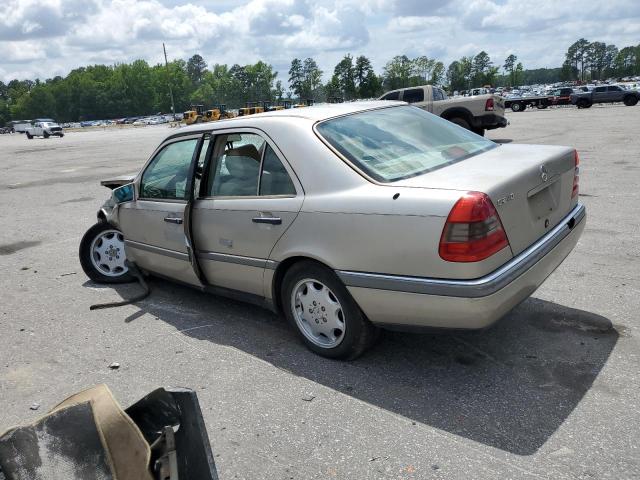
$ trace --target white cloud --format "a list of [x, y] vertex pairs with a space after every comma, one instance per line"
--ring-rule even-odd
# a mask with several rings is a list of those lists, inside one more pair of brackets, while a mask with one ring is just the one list
[[45, 0], [5, 0], [0, 6], [0, 79], [5, 81], [17, 77], [48, 78], [87, 64], [126, 62], [139, 58], [155, 63], [162, 60], [162, 42], [166, 42], [170, 58], [186, 58], [199, 52], [208, 63], [244, 64], [262, 59], [274, 65], [280, 72], [280, 79], [286, 78], [291, 58], [313, 56], [328, 76], [344, 53], [368, 55], [378, 72], [396, 54], [423, 55], [449, 62], [463, 55], [471, 55], [486, 50], [498, 66], [509, 53], [515, 53], [526, 67], [559, 66], [568, 45], [580, 37], [614, 43], [620, 47], [638, 43], [640, 34], [640, 0], [610, 0], [607, 6], [582, 0], [397, 0]]

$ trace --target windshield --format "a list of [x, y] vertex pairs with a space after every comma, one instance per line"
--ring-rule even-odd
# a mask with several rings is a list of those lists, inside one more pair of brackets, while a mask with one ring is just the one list
[[410, 106], [400, 106], [371, 111], [366, 111], [343, 117], [327, 120], [317, 125], [317, 131], [326, 141], [366, 174], [377, 181], [384, 182], [391, 182], [423, 174], [457, 162], [496, 147], [497, 144], [419, 108]]

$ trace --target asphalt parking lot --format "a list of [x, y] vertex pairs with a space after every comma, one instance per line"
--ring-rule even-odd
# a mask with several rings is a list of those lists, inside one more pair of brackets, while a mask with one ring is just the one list
[[[511, 125], [487, 135], [502, 142], [572, 145], [579, 149], [581, 162], [580, 196], [588, 211], [588, 225], [575, 251], [532, 297], [487, 331], [426, 334], [385, 333], [373, 350], [355, 362], [332, 362], [307, 351], [284, 321], [267, 311], [153, 279], [151, 297], [137, 305], [89, 312], [90, 304], [117, 300], [138, 290], [136, 285], [105, 287], [86, 280], [77, 258], [78, 243], [109, 191], [98, 185], [101, 178], [136, 171], [169, 130], [166, 126], [107, 131], [73, 132], [61, 138], [27, 140], [23, 135], [0, 135], [0, 362], [0, 430], [38, 416], [71, 393], [98, 383], [106, 383], [125, 407], [160, 385], [188, 386], [197, 390], [221, 479], [424, 479], [640, 479], [640, 249], [640, 107], [596, 106], [588, 110], [566, 108], [507, 113]], [[40, 411], [29, 410], [33, 403], [41, 404]], [[121, 364], [118, 370], [108, 368], [113, 361]]]

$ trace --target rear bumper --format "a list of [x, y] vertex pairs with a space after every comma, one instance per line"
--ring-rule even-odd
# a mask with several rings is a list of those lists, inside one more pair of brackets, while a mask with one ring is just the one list
[[561, 263], [576, 245], [586, 223], [586, 209], [580, 204], [553, 229], [526, 250], [492, 273], [475, 280], [454, 280], [388, 275], [346, 271], [336, 272], [372, 323], [399, 326], [457, 328], [483, 328], [495, 322], [522, 301], [530, 296]]

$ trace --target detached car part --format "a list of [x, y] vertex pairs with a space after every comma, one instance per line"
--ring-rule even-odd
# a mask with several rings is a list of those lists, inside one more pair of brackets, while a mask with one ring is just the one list
[[100, 385], [72, 396], [32, 423], [12, 428], [0, 436], [0, 480], [183, 480], [188, 479], [217, 480], [216, 468], [196, 394], [193, 390], [178, 388], [159, 388], [125, 410], [121, 408], [106, 385]]

